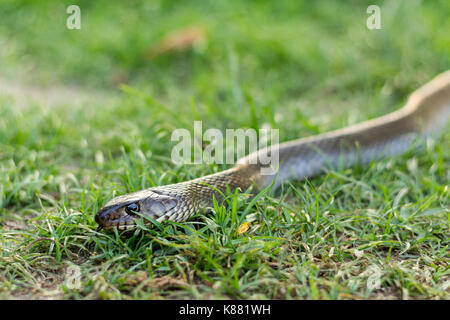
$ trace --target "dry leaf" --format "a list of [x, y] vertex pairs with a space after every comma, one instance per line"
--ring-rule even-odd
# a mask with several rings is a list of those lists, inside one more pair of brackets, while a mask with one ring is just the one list
[[165, 37], [158, 43], [150, 48], [147, 52], [149, 57], [153, 59], [161, 55], [166, 54], [170, 52], [184, 50], [195, 46], [204, 42], [205, 39], [204, 30], [198, 27], [191, 27], [173, 32], [169, 34]]
[[243, 223], [238, 227], [237, 232], [240, 235], [248, 231], [250, 225], [250, 221], [249, 223], [248, 221]]

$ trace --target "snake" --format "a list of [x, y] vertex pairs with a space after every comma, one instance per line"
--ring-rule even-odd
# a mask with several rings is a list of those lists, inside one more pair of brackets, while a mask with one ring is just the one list
[[[346, 168], [359, 164], [366, 165], [374, 161], [402, 154], [411, 148], [420, 149], [421, 142], [436, 138], [446, 125], [450, 114], [450, 69], [440, 74], [410, 94], [404, 106], [388, 114], [343, 128], [262, 148], [238, 160], [235, 166], [226, 170], [187, 181], [174, 184], [153, 187], [135, 192], [117, 196], [108, 201], [95, 215], [95, 220], [99, 225], [97, 231], [104, 229], [123, 231], [137, 226], [138, 220], [144, 218], [144, 223], [167, 221], [184, 222], [196, 214], [211, 211], [215, 202], [221, 203], [228, 192], [248, 192], [251, 196], [266, 188], [276, 189], [287, 180], [305, 180], [335, 168]], [[276, 168], [262, 158], [278, 154], [278, 164]]]

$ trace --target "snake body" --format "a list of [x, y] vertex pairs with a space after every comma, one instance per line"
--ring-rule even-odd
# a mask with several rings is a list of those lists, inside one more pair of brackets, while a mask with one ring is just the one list
[[[123, 230], [134, 226], [137, 218], [142, 216], [158, 220], [185, 221], [196, 213], [212, 207], [214, 198], [220, 201], [227, 190], [234, 192], [237, 188], [242, 191], [251, 190], [255, 192], [273, 184], [273, 188], [277, 188], [284, 181], [291, 179], [299, 180], [317, 175], [326, 170], [341, 166], [348, 167], [359, 163], [364, 164], [390, 156], [401, 154], [417, 141], [436, 136], [446, 124], [450, 114], [450, 70], [443, 73], [412, 93], [404, 107], [387, 115], [352, 126], [318, 135], [282, 143], [259, 150], [239, 160], [234, 168], [185, 182], [151, 188], [113, 198], [96, 214], [95, 219], [101, 228]], [[258, 160], [265, 156], [277, 151], [279, 159], [279, 168], [272, 168]], [[269, 169], [269, 174], [261, 174], [261, 168]]]

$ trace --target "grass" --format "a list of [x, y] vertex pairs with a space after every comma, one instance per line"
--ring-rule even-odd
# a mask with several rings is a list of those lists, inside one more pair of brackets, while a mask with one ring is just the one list
[[[176, 166], [170, 161], [172, 131], [177, 128], [191, 128], [194, 120], [203, 120], [203, 128], [258, 128], [266, 125], [279, 129], [281, 141], [342, 127], [392, 111], [405, 103], [408, 94], [450, 65], [448, 2], [380, 1], [383, 29], [370, 31], [365, 27], [367, 1], [296, 1], [235, 1], [145, 2], [78, 1], [82, 12], [82, 30], [65, 29], [67, 1], [2, 1], [0, 15], [0, 77], [43, 90], [56, 84], [88, 90], [93, 97], [77, 104], [71, 98], [53, 105], [40, 98], [19, 105], [17, 95], [0, 95], [0, 298], [127, 299], [193, 298], [278, 299], [449, 299], [450, 276], [449, 263], [449, 161], [450, 131], [446, 128], [441, 138], [425, 148], [366, 166], [334, 171], [308, 181], [294, 181], [284, 184], [280, 190], [263, 195], [251, 205], [244, 195], [228, 195], [226, 206], [217, 205], [212, 215], [199, 215], [185, 223], [167, 223], [141, 226], [126, 238], [116, 233], [96, 233], [95, 212], [113, 196], [145, 188], [183, 181], [227, 168], [223, 165]], [[169, 32], [194, 25], [205, 31], [204, 45], [150, 59], [145, 52]], [[80, 289], [71, 289], [66, 272], [75, 266], [81, 269]], [[239, 235], [238, 228], [247, 220], [250, 224], [249, 231]], [[379, 278], [379, 286], [367, 286]]]

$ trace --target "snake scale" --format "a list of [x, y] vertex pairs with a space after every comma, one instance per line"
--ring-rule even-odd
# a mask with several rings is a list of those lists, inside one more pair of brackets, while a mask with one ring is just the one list
[[[151, 218], [157, 221], [169, 220], [176, 221], [185, 221], [196, 213], [212, 207], [214, 197], [220, 202], [228, 187], [231, 192], [237, 190], [255, 192], [273, 184], [273, 188], [277, 188], [284, 181], [291, 179], [299, 180], [319, 174], [325, 170], [343, 165], [348, 167], [358, 163], [363, 164], [403, 153], [417, 140], [436, 136], [445, 125], [450, 114], [450, 70], [439, 75], [411, 94], [405, 106], [398, 110], [378, 118], [326, 133], [274, 145], [257, 151], [239, 160], [234, 168], [185, 182], [151, 188], [113, 198], [97, 212], [95, 219], [100, 228], [124, 230], [136, 226], [136, 220], [142, 216]], [[261, 175], [261, 169], [265, 166], [258, 159], [262, 156], [278, 151], [279, 161], [279, 168], [271, 168], [272, 173]]]

